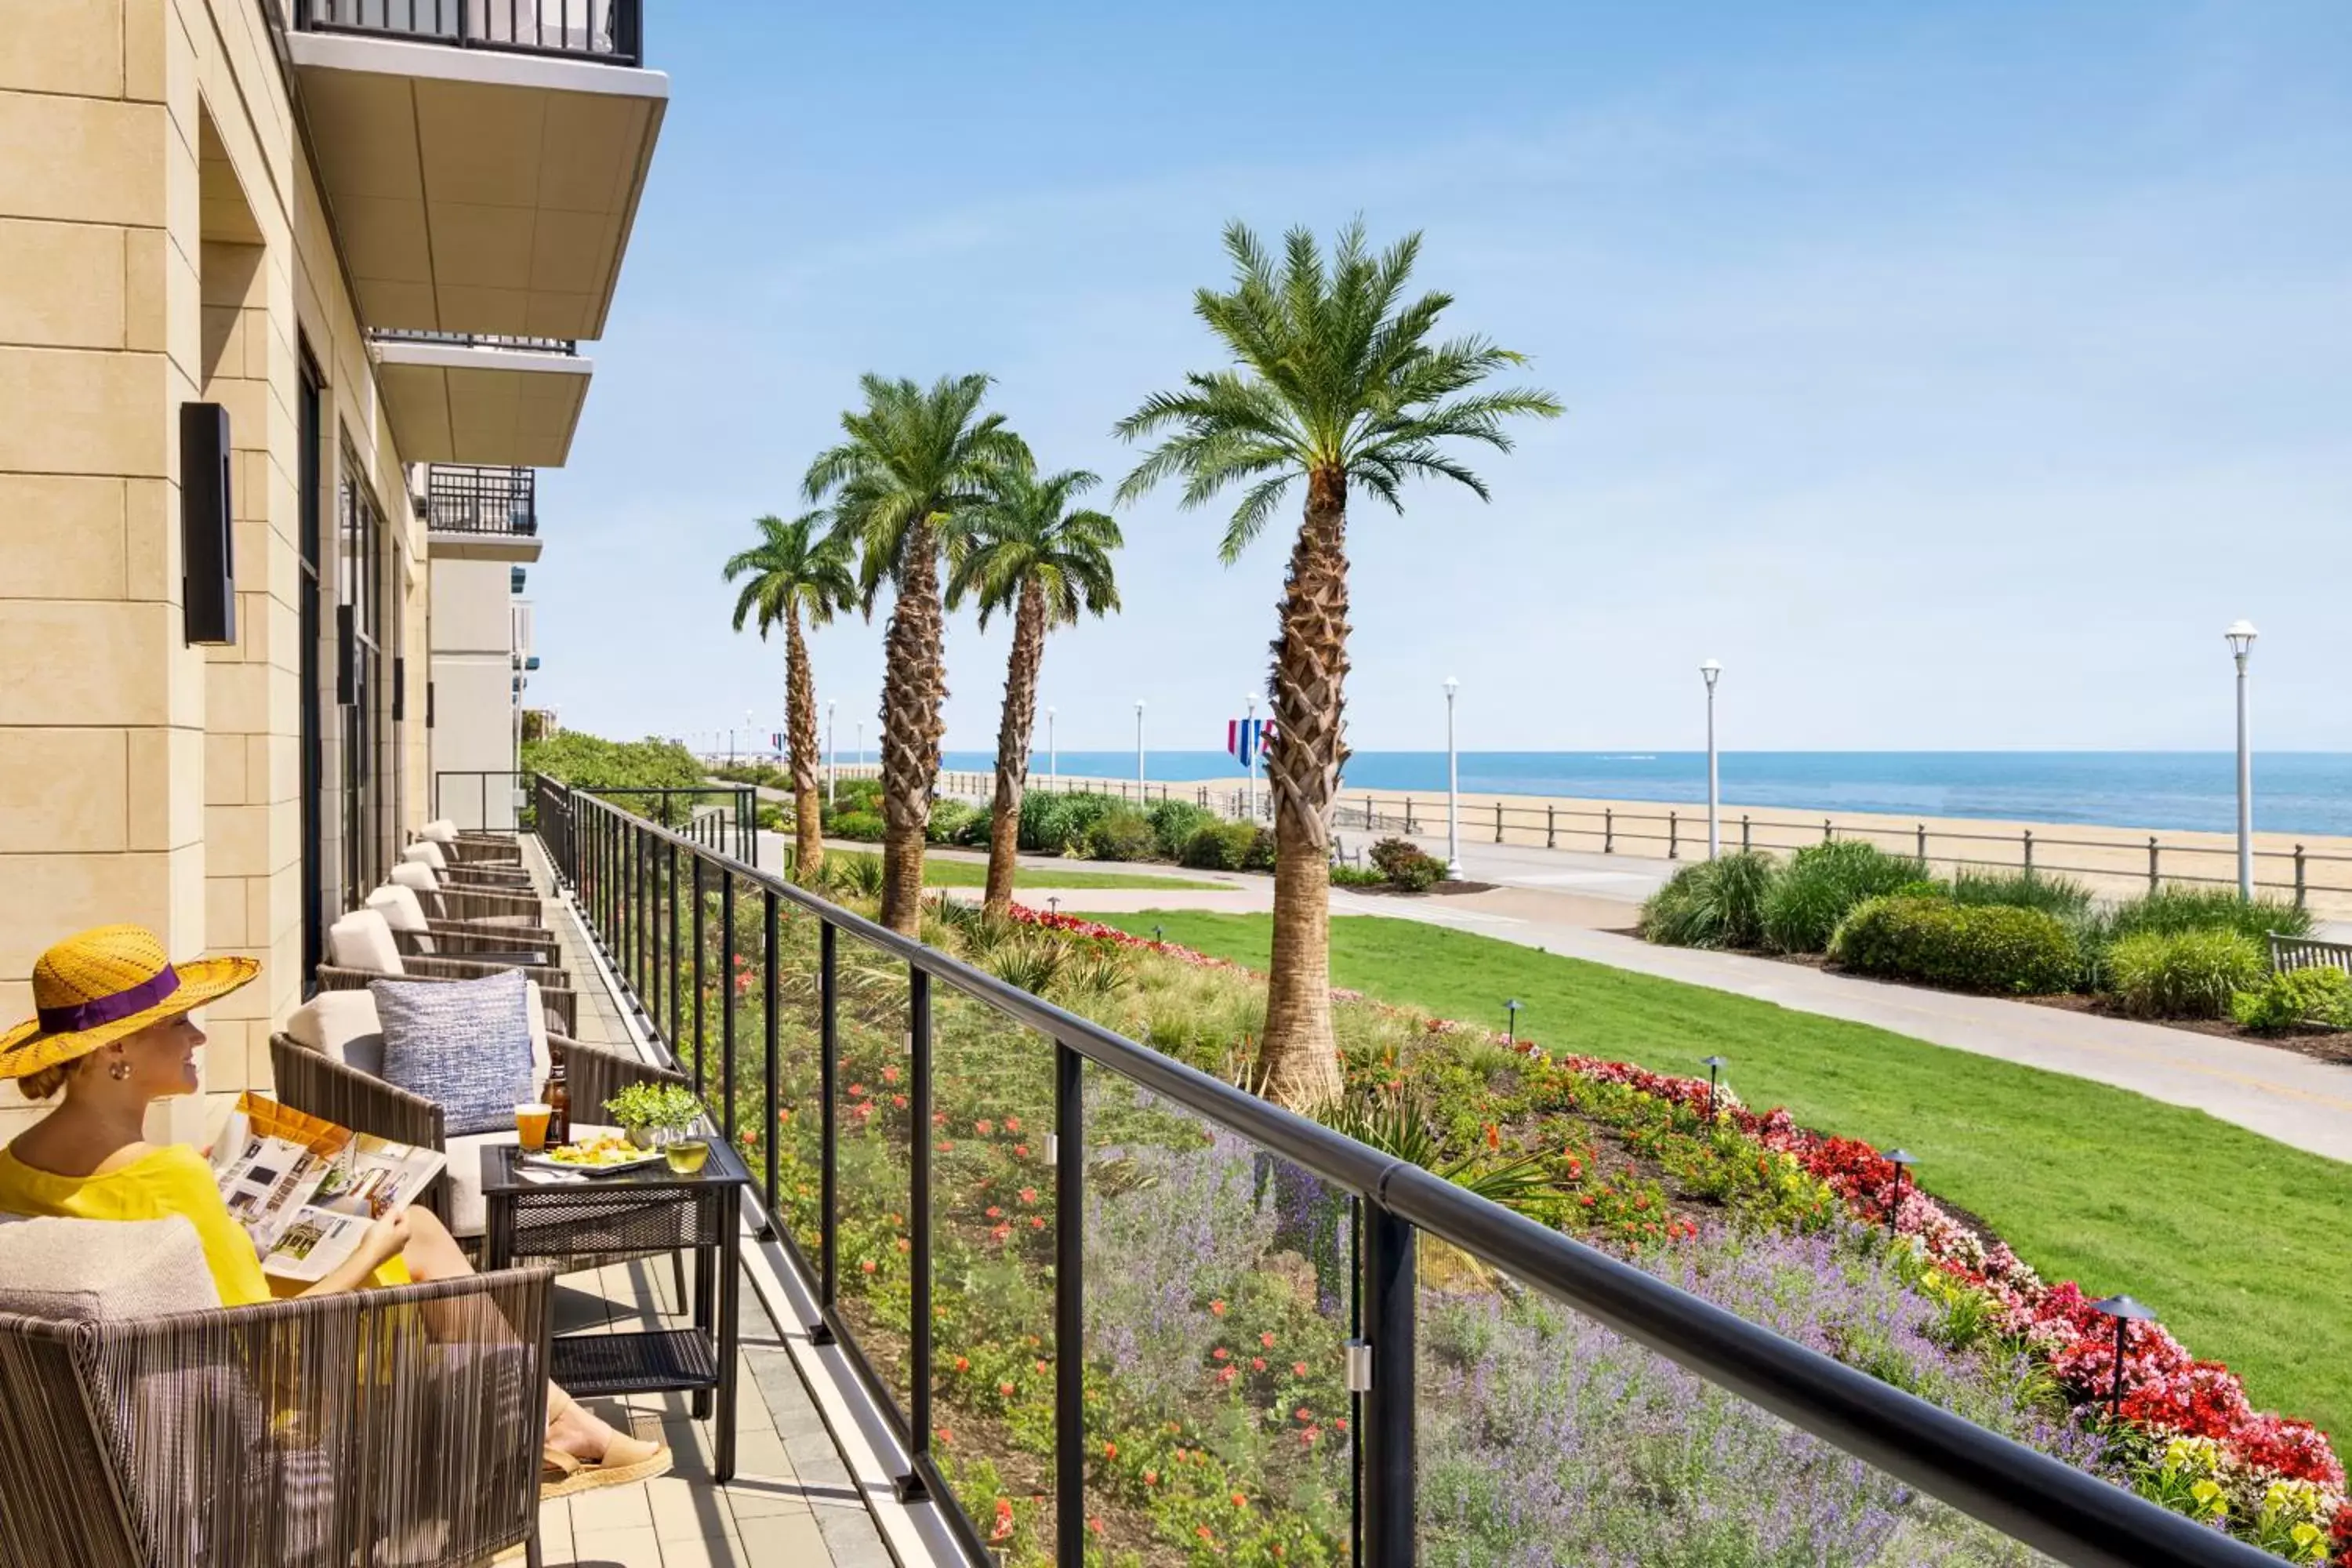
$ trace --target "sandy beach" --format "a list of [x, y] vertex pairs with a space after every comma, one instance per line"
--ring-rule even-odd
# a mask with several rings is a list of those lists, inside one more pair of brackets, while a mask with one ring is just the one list
[[[1962, 866], [2012, 870], [2025, 867], [2077, 878], [2105, 897], [2126, 897], [2164, 882], [2229, 887], [2237, 879], [2233, 834], [1957, 817], [1916, 817], [1847, 812], [1804, 814], [1725, 803], [1719, 815], [1723, 848], [1785, 852], [1831, 837], [1864, 839], [1893, 852], [1920, 856], [1939, 875]], [[1460, 797], [1460, 832], [1463, 844], [1502, 844], [1654, 859], [1702, 859], [1708, 849], [1705, 805], [1466, 793]], [[2256, 833], [2253, 843], [2256, 884], [2263, 894], [2304, 901], [2321, 916], [2352, 916], [2352, 837]], [[1444, 795], [1342, 790], [1338, 820], [1340, 833], [1394, 833], [1442, 837], [1447, 829]], [[1185, 783], [1150, 783], [1147, 798], [1190, 800], [1228, 816], [1242, 816], [1246, 781], [1234, 778]], [[1064, 776], [1056, 786], [1138, 798], [1135, 780]], [[985, 773], [943, 774], [943, 793], [984, 800], [991, 785]], [[1033, 774], [1031, 788], [1048, 787], [1047, 779]]]

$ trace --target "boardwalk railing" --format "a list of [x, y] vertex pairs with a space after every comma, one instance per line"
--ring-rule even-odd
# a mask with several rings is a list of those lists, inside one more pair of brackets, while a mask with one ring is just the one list
[[[1712, 1463], [1738, 1458], [1737, 1433], [1768, 1450], [1769, 1485], [1801, 1489], [1805, 1529], [1828, 1512], [1877, 1532], [1876, 1561], [1916, 1561], [1906, 1543], [1976, 1531], [2000, 1562], [2020, 1554], [1993, 1532], [2068, 1563], [2158, 1568], [2262, 1564], [2273, 1559], [1714, 1306], [1649, 1274], [1142, 1046], [600, 796], [540, 778], [532, 816], [563, 884], [646, 1028], [677, 1059], [754, 1173], [768, 1237], [813, 1281], [818, 1341], [844, 1344], [896, 1432], [900, 1494], [938, 1500], [976, 1562], [1168, 1561], [1246, 1541], [1265, 1557], [1403, 1568], [1419, 1561], [1557, 1560], [1550, 1542], [1465, 1537], [1465, 1498], [1546, 1481], [1567, 1439], [1528, 1418], [1523, 1388], [1474, 1375], [1456, 1358], [1463, 1328], [1485, 1343], [1575, 1322], [1720, 1413]], [[1618, 1500], [1625, 1518], [1679, 1529], [1675, 1487], [1662, 1471]], [[1655, 1443], [1623, 1405], [1625, 1429], [1582, 1433], [1599, 1449]], [[1234, 1281], [1231, 1300], [1194, 1299], [1217, 1268]], [[1562, 1521], [1612, 1500], [1579, 1497]], [[1181, 1491], [1202, 1515], [1166, 1513]]]
[[[1719, 820], [1723, 848], [1781, 852], [1833, 840], [1862, 840], [1941, 869], [2025, 870], [2084, 878], [2116, 888], [2179, 884], [2236, 886], [2235, 847], [2169, 841], [2149, 834], [2142, 844], [2117, 835], [2103, 838], [2024, 829], [2000, 832], [1927, 826], [1864, 825], [1848, 820], [1725, 812]], [[1461, 841], [1679, 860], [1706, 855], [1706, 816], [1703, 806], [1660, 805], [1637, 811], [1571, 803], [1538, 805], [1488, 804], [1460, 808]], [[2254, 849], [2255, 891], [2285, 898], [2303, 908], [2314, 895], [2352, 896], [2352, 856], [2314, 851], [2298, 843], [2288, 849]], [[1447, 831], [1445, 794], [1341, 792], [1332, 825], [1342, 831], [1430, 837]], [[1244, 791], [1212, 785], [1092, 779], [1051, 780], [1032, 773], [1028, 789], [1108, 795], [1143, 805], [1184, 799], [1231, 820], [1246, 816]], [[993, 789], [991, 774], [950, 770], [940, 774], [940, 794], [985, 802]], [[1255, 793], [1257, 819], [1271, 821], [1270, 796], [1263, 783]]]

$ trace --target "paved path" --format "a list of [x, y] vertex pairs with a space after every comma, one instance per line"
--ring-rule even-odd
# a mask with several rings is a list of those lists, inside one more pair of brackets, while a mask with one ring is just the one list
[[[2280, 1048], [2194, 1032], [2004, 1000], [1890, 984], [1763, 958], [1654, 946], [1610, 928], [1632, 923], [1633, 903], [1594, 895], [1589, 884], [1573, 891], [1511, 886], [1476, 896], [1402, 899], [1333, 891], [1334, 914], [1376, 914], [1447, 926], [1546, 951], [1756, 998], [1792, 1009], [1870, 1025], [1916, 1038], [2100, 1082], [2196, 1109], [2301, 1149], [2352, 1163], [2352, 1069]], [[1056, 892], [1063, 912], [1135, 913], [1155, 909], [1244, 912], [1270, 907], [1270, 889], [1226, 892], [1070, 890]]]

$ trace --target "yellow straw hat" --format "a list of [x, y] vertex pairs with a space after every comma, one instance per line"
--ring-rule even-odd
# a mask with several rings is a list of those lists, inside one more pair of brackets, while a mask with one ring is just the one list
[[0, 1036], [0, 1079], [16, 1079], [71, 1060], [234, 991], [251, 981], [259, 971], [258, 960], [243, 956], [201, 959], [174, 966], [153, 933], [135, 925], [111, 925], [86, 931], [51, 946], [37, 962], [31, 980], [37, 1016]]

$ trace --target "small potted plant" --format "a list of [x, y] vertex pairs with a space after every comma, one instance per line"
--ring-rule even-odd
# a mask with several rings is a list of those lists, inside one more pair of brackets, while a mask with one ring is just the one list
[[692, 1130], [704, 1115], [701, 1100], [681, 1084], [636, 1084], [626, 1085], [619, 1094], [605, 1102], [605, 1109], [638, 1147], [662, 1149], [673, 1169], [685, 1174], [699, 1169], [707, 1156], [707, 1144]]

